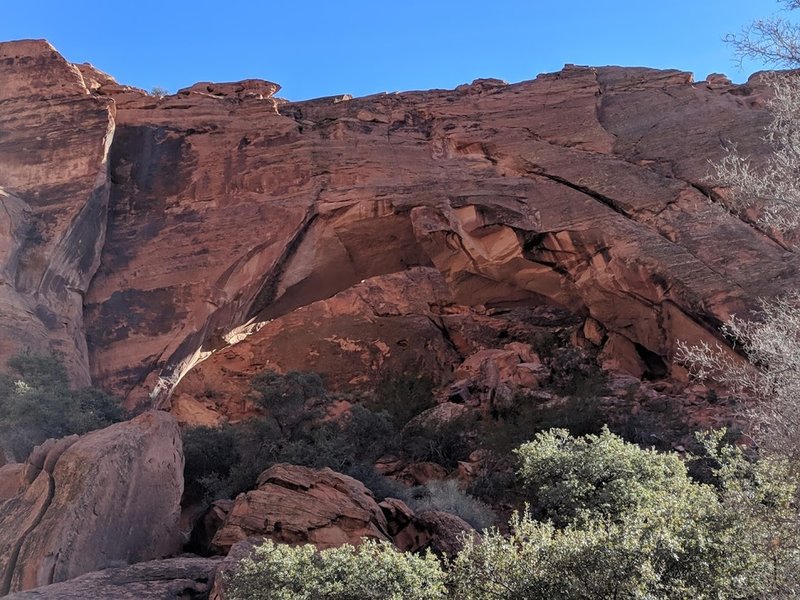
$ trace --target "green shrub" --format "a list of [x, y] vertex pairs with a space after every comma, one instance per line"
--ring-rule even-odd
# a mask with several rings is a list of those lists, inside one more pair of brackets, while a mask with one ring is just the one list
[[[692, 481], [679, 456], [641, 449], [604, 430], [600, 434], [574, 438], [563, 430], [544, 431], [518, 449], [520, 479], [530, 492], [538, 515], [549, 520], [542, 522], [528, 512], [512, 519], [510, 536], [491, 530], [479, 542], [467, 538], [463, 551], [452, 561], [451, 570], [454, 597], [472, 600], [515, 598], [528, 600], [616, 598], [662, 600], [775, 598], [777, 578], [768, 579], [776, 561], [771, 561], [766, 548], [742, 543], [764, 527], [764, 510], [774, 515], [775, 508], [752, 492], [738, 494], [740, 501], [760, 506], [758, 519], [727, 502], [712, 486]], [[738, 490], [746, 478], [730, 469], [719, 477]], [[789, 493], [779, 485], [776, 491], [765, 496], [779, 498], [774, 505], [787, 504]], [[780, 562], [793, 561], [788, 546]]]
[[554, 400], [544, 403], [526, 394], [518, 393], [506, 411], [494, 414], [493, 418], [483, 422], [481, 436], [482, 446], [501, 457], [508, 455], [515, 448], [538, 432], [553, 428], [564, 428], [574, 435], [583, 435], [591, 433], [597, 433], [601, 430], [604, 417], [597, 398], [570, 397], [560, 400]]
[[515, 451], [520, 461], [518, 473], [523, 486], [528, 491], [535, 513], [554, 521], [556, 525], [564, 525], [591, 518], [605, 518], [617, 522], [636, 512], [665, 501], [694, 502], [707, 502], [716, 498], [712, 488], [698, 484], [689, 478], [686, 466], [678, 455], [646, 450], [624, 441], [604, 427], [600, 434], [573, 438], [566, 430], [555, 429], [537, 434], [533, 441], [523, 444]]
[[255, 548], [253, 555], [241, 561], [226, 582], [229, 600], [444, 600], [447, 596], [445, 585], [446, 577], [437, 559], [430, 553], [423, 556], [401, 553], [389, 544], [366, 541], [356, 548], [349, 545], [320, 551], [309, 545], [294, 547], [267, 542]]
[[[222, 498], [230, 498], [255, 486], [258, 475], [273, 464], [286, 463], [318, 468], [329, 467], [337, 471], [367, 473], [362, 464], [372, 462], [382, 454], [397, 447], [398, 433], [387, 413], [374, 413], [361, 405], [354, 405], [347, 417], [334, 421], [320, 419], [324, 413], [312, 402], [328, 397], [320, 378], [316, 374], [293, 372], [282, 375], [267, 371], [255, 377], [251, 385], [262, 406], [270, 410], [274, 419], [255, 418], [236, 425], [226, 425], [219, 428], [192, 428], [184, 430], [185, 476], [187, 494], [193, 500], [211, 501]], [[373, 483], [378, 482], [374, 473], [368, 477]]]
[[732, 527], [736, 527], [735, 542], [749, 557], [749, 568], [743, 571], [742, 576], [747, 582], [747, 590], [752, 598], [796, 598], [800, 593], [800, 515], [798, 511], [797, 500], [800, 495], [797, 466], [784, 456], [765, 455], [760, 457], [748, 457], [741, 447], [727, 442], [729, 432], [723, 429], [705, 433], [697, 436], [706, 453], [704, 459], [712, 463], [711, 471], [720, 491], [720, 500]]
[[185, 461], [184, 474], [185, 492], [192, 500], [203, 499], [211, 501], [225, 497], [232, 469], [242, 460], [237, 445], [237, 428], [230, 425], [224, 425], [220, 427], [200, 427], [188, 428], [182, 431], [183, 449]]
[[420, 424], [410, 424], [403, 430], [400, 443], [403, 455], [412, 462], [435, 462], [449, 469], [456, 467], [459, 461], [466, 460], [474, 448], [466, 434], [474, 428], [475, 419], [470, 413], [444, 422], [432, 422]]
[[395, 480], [384, 476], [377, 472], [373, 465], [363, 462], [359, 462], [352, 465], [343, 472], [348, 475], [362, 482], [373, 494], [377, 502], [379, 502], [387, 498], [396, 498], [402, 500], [408, 504], [410, 501], [410, 488]]
[[299, 426], [316, 416], [316, 411], [311, 410], [309, 403], [314, 400], [326, 399], [327, 394], [321, 378], [317, 373], [292, 371], [282, 375], [270, 369], [255, 376], [250, 383], [257, 403], [268, 411], [284, 434], [289, 434]]
[[550, 369], [549, 387], [558, 394], [562, 396], [576, 396], [582, 398], [594, 398], [602, 395], [606, 392], [607, 375], [598, 365], [593, 354], [571, 347], [564, 347], [556, 350], [552, 358], [546, 362]]
[[48, 438], [58, 438], [73, 434], [80, 434], [107, 426], [125, 418], [119, 400], [102, 391], [91, 387], [77, 390], [70, 390], [68, 375], [61, 360], [53, 356], [27, 353], [17, 355], [9, 359], [7, 365], [12, 374], [0, 376], [0, 442], [18, 460], [24, 460], [35, 445], [40, 444]]
[[725, 550], [725, 543], [736, 543], [729, 537], [704, 539], [705, 530], [694, 535], [684, 529], [695, 523], [688, 518], [683, 526], [677, 526], [669, 520], [683, 521], [679, 513], [673, 516], [663, 515], [653, 523], [638, 518], [620, 524], [595, 519], [578, 527], [557, 528], [553, 524], [536, 521], [529, 514], [512, 518], [510, 536], [503, 535], [496, 530], [488, 531], [479, 542], [473, 538], [466, 538], [464, 547], [450, 566], [454, 597], [463, 600], [517, 599], [522, 600], [579, 600], [592, 599], [703, 600], [747, 597], [734, 595], [739, 564], [727, 562], [731, 557]]
[[401, 428], [414, 417], [435, 405], [435, 400], [433, 395], [434, 383], [430, 377], [401, 374], [387, 374], [377, 385], [371, 408], [376, 413], [385, 412], [389, 414], [397, 428]]

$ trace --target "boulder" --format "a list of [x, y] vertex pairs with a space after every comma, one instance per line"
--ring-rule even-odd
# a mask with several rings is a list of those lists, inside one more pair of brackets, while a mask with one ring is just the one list
[[163, 412], [148, 412], [128, 421], [80, 436], [49, 441], [34, 450], [24, 468], [23, 479], [15, 494], [0, 504], [0, 594], [58, 583], [114, 564], [143, 561], [170, 555], [179, 549], [182, 541], [178, 531], [179, 508], [183, 487], [183, 458], [180, 432], [173, 416]]
[[394, 536], [394, 544], [401, 550], [414, 552], [426, 549], [430, 549], [437, 554], [449, 557], [455, 556], [463, 547], [462, 536], [474, 532], [474, 528], [456, 515], [440, 511], [426, 510], [417, 515], [402, 529]]
[[515, 392], [521, 388], [528, 389], [538, 389], [540, 379], [546, 375], [546, 369], [531, 345], [518, 342], [505, 344], [503, 348], [483, 349], [469, 356], [459, 365], [454, 374], [456, 381], [450, 390], [465, 388], [469, 390], [469, 397], [483, 404], [498, 405], [507, 405], [511, 400]]
[[256, 535], [279, 542], [295, 544], [310, 543], [320, 548], [336, 547], [346, 543], [357, 544], [363, 537], [389, 540], [386, 518], [369, 490], [359, 481], [326, 468], [318, 470], [299, 466], [279, 464], [268, 469], [259, 476], [256, 489], [239, 495], [225, 521], [214, 537], [211, 544], [225, 553], [237, 542]]
[[401, 500], [393, 498], [387, 498], [378, 503], [387, 521], [389, 534], [394, 537], [414, 519], [414, 512]]

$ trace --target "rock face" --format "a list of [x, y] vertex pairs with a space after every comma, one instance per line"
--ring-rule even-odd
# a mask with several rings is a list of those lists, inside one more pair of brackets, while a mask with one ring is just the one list
[[23, 477], [15, 494], [5, 499], [0, 496], [0, 595], [59, 582], [121, 562], [136, 562], [169, 555], [181, 547], [178, 532], [179, 505], [183, 488], [183, 459], [180, 433], [174, 418], [165, 412], [147, 412], [132, 420], [78, 437], [50, 440], [34, 451], [25, 466]]
[[0, 237], [0, 365], [12, 354], [26, 349], [61, 353], [76, 385], [89, 385], [90, 373], [83, 315], [83, 300], [98, 264], [105, 237], [109, 192], [107, 157], [114, 130], [114, 105], [111, 100], [90, 94], [78, 69], [68, 63], [45, 41], [0, 43]]
[[396, 534], [394, 542], [400, 550], [417, 552], [423, 550], [428, 549], [441, 556], [454, 557], [463, 547], [463, 535], [478, 535], [471, 526], [458, 516], [441, 511], [427, 510], [414, 517], [409, 523]]
[[[277, 104], [271, 99], [187, 94], [161, 99], [124, 95], [117, 103], [117, 133], [112, 149], [112, 204], [101, 267], [88, 294], [86, 316], [94, 375], [100, 383], [126, 394], [131, 404], [157, 402], [200, 359], [216, 351], [216, 369], [253, 370], [271, 362], [293, 364], [292, 350], [276, 351], [272, 341], [308, 322], [325, 323], [316, 340], [308, 340], [317, 326], [307, 327], [296, 346], [315, 343], [314, 368], [335, 377], [354, 377], [353, 357], [373, 365], [406, 354], [402, 341], [457, 365], [463, 357], [446, 357], [453, 349], [431, 306], [485, 307], [558, 305], [600, 325], [624, 356], [620, 364], [642, 368], [646, 377], [661, 373], [677, 339], [708, 339], [720, 320], [751, 305], [755, 296], [775, 294], [796, 275], [797, 259], [777, 243], [734, 216], [719, 213], [705, 198], [708, 159], [720, 157], [719, 137], [736, 139], [744, 150], [757, 149], [757, 133], [766, 120], [760, 87], [692, 84], [687, 73], [641, 69], [573, 68], [516, 85], [486, 82], [449, 91]], [[401, 320], [372, 300], [389, 286], [386, 276], [433, 268], [442, 282], [417, 295], [424, 307], [408, 307]], [[374, 334], [380, 322], [411, 330]]]
[[111, 568], [83, 575], [68, 581], [6, 596], [7, 600], [54, 600], [86, 600], [92, 598], [103, 600], [107, 599], [122, 600], [203, 600], [208, 598], [214, 579], [214, 573], [221, 561], [215, 559], [182, 557], [166, 560], [145, 562], [130, 566]]
[[[241, 378], [270, 364], [288, 368], [306, 362], [344, 385], [385, 367], [401, 369], [420, 355], [447, 374], [483, 348], [504, 351], [513, 338], [491, 345], [476, 333], [497, 308], [530, 311], [556, 306], [585, 321], [585, 337], [604, 348], [604, 362], [650, 380], [669, 375], [675, 340], [714, 339], [720, 320], [753, 306], [755, 297], [778, 295], [797, 277], [798, 258], [773, 239], [707, 200], [721, 198], [708, 178], [708, 161], [721, 157], [720, 139], [732, 139], [743, 152], [766, 153], [760, 134], [767, 121], [766, 90], [758, 77], [739, 87], [719, 77], [695, 84], [688, 73], [635, 68], [570, 67], [517, 85], [486, 79], [451, 90], [287, 102], [274, 98], [278, 85], [260, 80], [190, 86], [173, 96], [156, 97], [120, 84], [88, 65], [70, 66], [43, 42], [20, 42], [0, 46], [0, 186], [3, 190], [0, 320], [0, 355], [29, 342], [32, 347], [65, 349], [75, 381], [86, 382], [88, 364], [95, 383], [126, 397], [129, 407], [166, 406], [172, 395], [186, 420], [213, 422], [220, 416], [218, 403], [204, 401], [198, 388], [228, 371]], [[514, 377], [535, 378], [535, 365], [521, 361]], [[482, 355], [470, 366], [481, 369], [505, 357]], [[248, 406], [222, 407], [227, 415], [247, 414]]]
[[361, 482], [328, 469], [316, 470], [298, 466], [281, 464], [271, 467], [259, 476], [257, 489], [238, 496], [224, 524], [214, 537], [212, 544], [226, 552], [235, 544], [255, 535], [285, 543], [311, 543], [322, 549], [346, 544], [358, 544], [362, 538], [389, 539], [386, 518], [370, 492]]

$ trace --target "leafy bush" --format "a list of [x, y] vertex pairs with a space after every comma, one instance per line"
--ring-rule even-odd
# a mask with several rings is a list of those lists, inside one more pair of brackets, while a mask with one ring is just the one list
[[385, 489], [385, 482], [379, 481], [372, 467], [363, 466], [396, 447], [398, 434], [387, 412], [375, 413], [359, 405], [354, 405], [347, 417], [334, 421], [321, 420], [323, 413], [314, 402], [329, 397], [317, 374], [292, 372], [282, 375], [269, 371], [253, 378], [252, 387], [260, 404], [272, 412], [273, 419], [252, 419], [236, 425], [226, 425], [219, 428], [194, 428], [183, 431], [187, 493], [192, 500], [211, 500], [233, 497], [239, 493], [253, 488], [260, 473], [275, 463], [288, 463], [316, 468], [329, 467], [339, 472], [368, 474], [367, 479]]
[[104, 427], [123, 419], [124, 413], [117, 399], [95, 388], [71, 390], [68, 377], [63, 364], [57, 357], [30, 353], [13, 356], [7, 363], [12, 375], [0, 375], [0, 442], [18, 460], [25, 459], [34, 446], [50, 438], [57, 438], [73, 434], [82, 434], [92, 430]]
[[456, 467], [459, 461], [466, 460], [473, 449], [465, 434], [472, 428], [474, 418], [468, 414], [443, 422], [434, 422], [422, 424], [411, 424], [403, 430], [400, 443], [402, 452], [411, 462], [435, 462], [449, 469]]
[[528, 395], [520, 393], [516, 395], [508, 409], [501, 414], [495, 414], [495, 418], [484, 422], [481, 437], [483, 447], [500, 456], [505, 456], [522, 443], [530, 439], [535, 433], [552, 428], [566, 428], [572, 435], [582, 435], [590, 433], [598, 433], [602, 427], [603, 417], [599, 402], [596, 398], [570, 397], [545, 403], [540, 402]]
[[582, 398], [593, 398], [605, 394], [607, 379], [606, 373], [598, 366], [594, 356], [584, 351], [571, 347], [564, 347], [555, 350], [553, 357], [546, 362], [550, 370], [549, 387], [558, 394], [562, 396], [576, 396]]
[[232, 469], [241, 459], [237, 445], [237, 427], [224, 425], [218, 428], [212, 427], [197, 427], [185, 429], [182, 433], [183, 449], [185, 461], [184, 474], [187, 495], [193, 499], [206, 498], [211, 501], [225, 496], [221, 494], [231, 476]]
[[[645, 599], [652, 600], [686, 600], [743, 597], [728, 595], [738, 575], [739, 563], [728, 563], [724, 543], [736, 542], [728, 538], [706, 540], [669, 524], [669, 515], [663, 515], [654, 524], [638, 518], [621, 524], [595, 519], [579, 527], [556, 528], [552, 523], [541, 523], [526, 514], [512, 518], [510, 536], [503, 535], [495, 529], [485, 533], [480, 541], [470, 537], [451, 565], [453, 597], [462, 600], [518, 599], [523, 600]], [[714, 553], [699, 546], [704, 543], [713, 547]], [[673, 518], [681, 521], [680, 513]]]
[[705, 460], [712, 462], [712, 473], [720, 490], [720, 502], [736, 530], [736, 545], [749, 555], [749, 569], [743, 571], [748, 583], [747, 589], [753, 598], [796, 598], [800, 590], [800, 516], [797, 505], [800, 488], [795, 464], [784, 456], [764, 455], [755, 460], [747, 457], [741, 447], [727, 443], [727, 430], [717, 430], [697, 436], [706, 452]]
[[533, 507], [537, 513], [561, 526], [594, 518], [601, 518], [619, 521], [636, 512], [646, 510], [664, 503], [704, 503], [716, 500], [713, 489], [696, 483], [689, 478], [686, 466], [678, 455], [646, 450], [624, 441], [604, 427], [600, 434], [573, 438], [566, 430], [554, 429], [537, 434], [533, 441], [521, 445], [515, 452], [520, 460], [519, 475], [523, 486], [529, 492]]
[[274, 419], [283, 433], [289, 434], [297, 427], [315, 415], [308, 407], [309, 401], [325, 398], [327, 394], [321, 378], [317, 373], [309, 372], [291, 371], [284, 374], [280, 374], [270, 369], [255, 376], [251, 382], [251, 387], [258, 404], [267, 410]]
[[390, 415], [396, 427], [401, 428], [414, 417], [436, 404], [433, 396], [434, 382], [430, 377], [399, 374], [388, 374], [377, 385], [372, 406], [373, 411], [379, 413], [384, 411]]
[[463, 551], [454, 559], [451, 568], [454, 597], [472, 600], [503, 598], [576, 600], [590, 598], [619, 598], [659, 600], [789, 598], [797, 590], [798, 544], [796, 521], [786, 521], [797, 488], [786, 485], [786, 475], [776, 464], [759, 466], [746, 460], [739, 449], [720, 445], [721, 438], [712, 436], [706, 445], [714, 450], [721, 490], [690, 480], [685, 465], [677, 455], [645, 450], [627, 443], [607, 431], [575, 439], [562, 429], [541, 433], [531, 442], [520, 447], [520, 477], [530, 491], [539, 514], [552, 520], [538, 521], [530, 511], [512, 518], [510, 537], [491, 529], [480, 542], [466, 538]]
[[389, 544], [367, 540], [356, 548], [349, 545], [320, 551], [309, 545], [294, 547], [267, 542], [255, 548], [253, 555], [241, 561], [227, 580], [228, 597], [232, 600], [444, 600], [447, 596], [445, 585], [446, 577], [437, 559], [430, 553], [423, 556], [401, 553]]
[[403, 484], [395, 480], [384, 476], [376, 471], [373, 465], [362, 462], [358, 462], [346, 469], [344, 473], [362, 482], [373, 494], [377, 502], [379, 502], [387, 498], [397, 498], [409, 504], [411, 496], [411, 489]]

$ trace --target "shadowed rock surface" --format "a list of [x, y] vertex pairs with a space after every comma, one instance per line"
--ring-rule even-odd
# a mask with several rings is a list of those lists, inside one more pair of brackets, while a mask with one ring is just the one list
[[130, 566], [111, 568], [83, 575], [68, 581], [6, 596], [7, 600], [34, 600], [39, 599], [58, 600], [206, 600], [213, 584], [214, 573], [221, 561], [213, 559], [181, 557], [167, 560], [145, 562]]
[[171, 555], [180, 548], [181, 540], [177, 527], [183, 484], [183, 458], [180, 434], [175, 418], [165, 412], [147, 412], [132, 420], [84, 435], [48, 441], [35, 449], [25, 465], [23, 477], [15, 494], [0, 500], [0, 595], [59, 582], [118, 563], [131, 563]]

